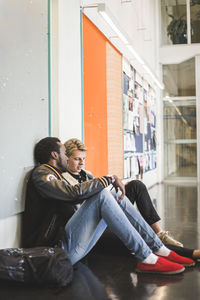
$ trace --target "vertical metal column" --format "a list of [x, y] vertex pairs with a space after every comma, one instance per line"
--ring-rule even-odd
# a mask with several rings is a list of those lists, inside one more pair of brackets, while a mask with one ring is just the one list
[[49, 126], [49, 136], [53, 135], [52, 134], [52, 126], [51, 122], [52, 118], [51, 111], [51, 4], [50, 0], [48, 0], [48, 96], [49, 114], [49, 118], [48, 122]]
[[197, 132], [197, 169], [197, 181], [199, 184], [200, 180], [200, 55], [197, 55], [195, 58], [195, 71], [196, 89], [196, 114]]
[[190, 18], [191, 20], [190, 9], [190, 0], [187, 0], [186, 3], [187, 20], [187, 44], [191, 44], [191, 22]]
[[[197, 133], [196, 131], [197, 139], [197, 183], [198, 181], [197, 190], [197, 196], [198, 194], [197, 203], [197, 225], [199, 229], [200, 227], [200, 185], [199, 186], [200, 180], [200, 55], [197, 55], [195, 58], [195, 70], [196, 88], [196, 119]], [[198, 246], [200, 246], [200, 242], [199, 235], [198, 236]]]

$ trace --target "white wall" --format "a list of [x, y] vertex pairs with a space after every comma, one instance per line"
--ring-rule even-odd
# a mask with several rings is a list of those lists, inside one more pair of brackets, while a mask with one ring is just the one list
[[[60, 137], [62, 141], [72, 137], [82, 138], [82, 110], [81, 87], [81, 58], [80, 35], [80, 0], [52, 0], [51, 13], [52, 22], [51, 25], [51, 61], [52, 67], [51, 72], [52, 76], [51, 80], [52, 96], [52, 135]], [[122, 4], [120, 0], [107, 0], [105, 2], [118, 20], [121, 26], [133, 40], [135, 48], [142, 57], [151, 67], [153, 71], [159, 75], [160, 69], [158, 62], [157, 29], [158, 27], [156, 13], [156, 1], [148, 0], [140, 0]], [[14, 247], [19, 245], [20, 233], [21, 215], [17, 215], [6, 219], [0, 220], [0, 230], [1, 234], [0, 247]], [[157, 172], [153, 171], [145, 174], [144, 182], [149, 186], [155, 183], [159, 178]], [[83, 4], [95, 3], [104, 1], [82, 1]]]
[[47, 16], [48, 6], [48, 1], [38, 0], [34, 1], [20, 0], [2, 0], [0, 3], [0, 21], [1, 25], [0, 30], [1, 44], [0, 59], [1, 63], [0, 74], [0, 99], [1, 141], [0, 158], [1, 166], [0, 179], [1, 201], [0, 226], [0, 248], [19, 246], [20, 238], [21, 214], [18, 214], [24, 209], [24, 180], [28, 170], [33, 167], [34, 163], [33, 156], [33, 148], [36, 141], [43, 137], [48, 135], [48, 30], [48, 20]]
[[0, 249], [5, 248], [15, 247], [19, 247], [20, 246], [21, 234], [21, 214], [4, 219], [0, 219]]
[[51, 12], [52, 18], [52, 80], [51, 84], [52, 86], [52, 136], [58, 136], [63, 142], [72, 137], [82, 138], [82, 111], [81, 88], [81, 56], [80, 33], [80, 0], [54, 0], [52, 3], [52, 8]]
[[159, 59], [162, 64], [178, 64], [191, 58], [199, 54], [200, 52], [200, 44], [195, 44], [191, 45], [182, 45], [164, 46], [160, 47], [160, 57]]
[[[159, 69], [158, 60], [159, 58], [157, 54], [158, 49], [157, 44], [158, 20], [157, 5], [157, 1], [153, 0], [135, 0], [128, 2], [121, 3], [121, 0], [82, 0], [81, 3], [84, 6], [93, 5], [97, 3], [105, 3], [108, 7], [112, 14], [118, 22], [120, 27], [126, 32], [131, 39], [133, 43], [134, 48], [140, 55], [149, 65], [155, 73], [156, 72], [159, 76]], [[92, 7], [86, 12], [92, 11]]]

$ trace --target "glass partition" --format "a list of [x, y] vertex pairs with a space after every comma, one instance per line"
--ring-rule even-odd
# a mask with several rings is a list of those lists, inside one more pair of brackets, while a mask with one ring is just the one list
[[197, 177], [197, 163], [196, 142], [197, 144], [196, 135], [196, 100], [174, 100], [170, 99], [169, 101], [164, 101], [164, 137], [165, 177]]
[[165, 87], [164, 91], [163, 93], [164, 97], [171, 97], [190, 96], [194, 96], [196, 95], [195, 84], [195, 60], [193, 57], [192, 59], [185, 61], [180, 64], [176, 64], [166, 65], [163, 66], [163, 80]]
[[174, 139], [180, 140], [187, 139], [196, 139], [196, 101], [194, 100], [170, 100], [164, 102], [164, 112], [165, 120], [164, 118], [165, 132], [164, 130], [165, 142], [171, 143]]
[[200, 43], [200, 0], [190, 0], [190, 6], [191, 24], [191, 42], [194, 43]]
[[162, 31], [162, 43], [163, 45], [170, 44], [187, 44], [187, 19], [186, 4], [186, 0], [161, 0], [161, 9]]
[[166, 65], [163, 66], [163, 81], [165, 86], [164, 95], [164, 119], [163, 123], [164, 127], [164, 140], [165, 178], [190, 177], [197, 177], [197, 147], [196, 124], [196, 103], [195, 80], [195, 59], [193, 58], [180, 64]]

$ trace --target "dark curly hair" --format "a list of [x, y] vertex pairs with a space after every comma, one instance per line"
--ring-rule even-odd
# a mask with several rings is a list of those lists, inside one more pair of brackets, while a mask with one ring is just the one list
[[51, 152], [54, 151], [58, 153], [60, 153], [60, 147], [57, 143], [61, 141], [58, 138], [54, 137], [47, 137], [42, 139], [35, 145], [34, 154], [35, 161], [41, 164], [48, 163], [50, 158]]

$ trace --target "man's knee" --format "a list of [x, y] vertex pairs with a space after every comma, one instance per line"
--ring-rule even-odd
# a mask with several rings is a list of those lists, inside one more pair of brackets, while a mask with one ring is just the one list
[[139, 180], [133, 180], [129, 182], [126, 186], [127, 189], [132, 189], [136, 191], [145, 190], [147, 189], [144, 183]]
[[106, 190], [108, 189], [104, 189], [100, 191], [99, 192], [94, 194], [94, 195], [87, 199], [88, 200], [84, 202], [87, 207], [89, 206], [87, 205], [92, 205], [92, 203], [96, 203], [97, 207], [98, 206], [105, 202], [109, 199], [109, 201], [111, 197], [112, 198], [114, 199], [110, 192], [110, 191]]
[[98, 195], [97, 199], [98, 197], [98, 200], [104, 200], [105, 199], [106, 200], [111, 197], [113, 198], [113, 197], [110, 191], [109, 190], [105, 188], [106, 189], [104, 189], [97, 194]]

